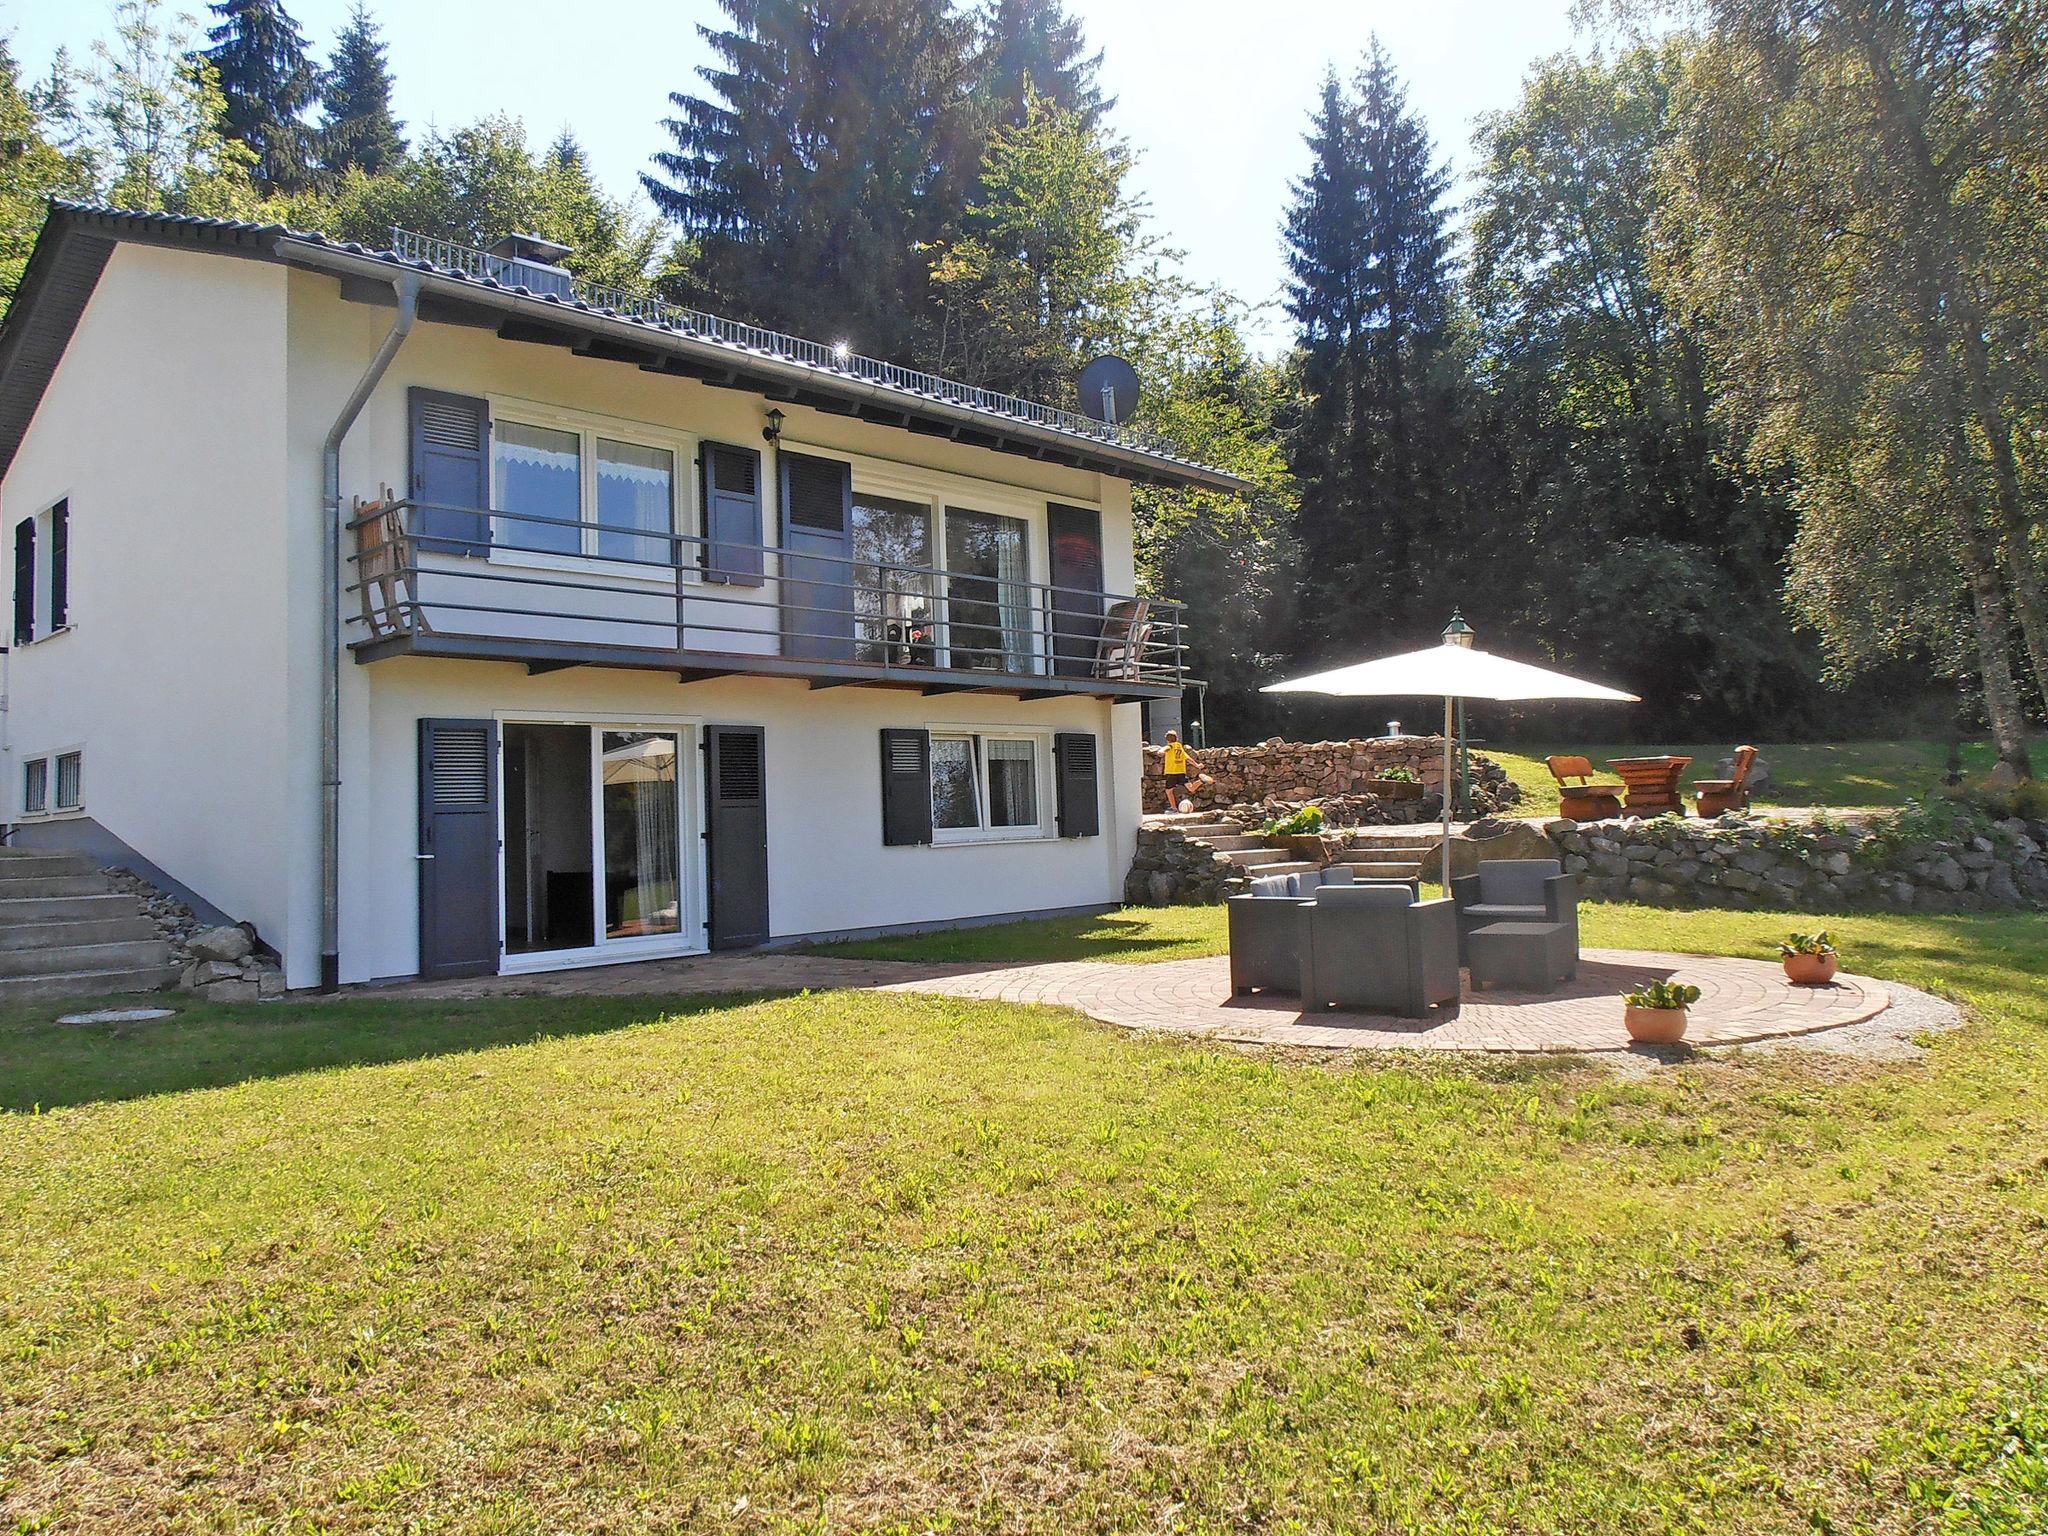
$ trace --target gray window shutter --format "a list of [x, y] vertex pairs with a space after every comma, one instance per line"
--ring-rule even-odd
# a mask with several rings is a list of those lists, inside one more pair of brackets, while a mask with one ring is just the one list
[[16, 526], [14, 554], [14, 639], [16, 644], [26, 644], [35, 638], [34, 624], [36, 571], [35, 547], [36, 535], [35, 518], [23, 518]]
[[409, 391], [412, 499], [419, 504], [414, 527], [426, 548], [445, 553], [482, 556], [490, 546], [489, 509], [490, 416], [488, 401], [413, 386]]
[[885, 846], [929, 845], [933, 840], [929, 733], [921, 729], [885, 728], [880, 731], [882, 782], [883, 840]]
[[756, 450], [706, 442], [699, 449], [705, 543], [702, 557], [705, 580], [737, 585], [760, 586], [763, 582], [761, 474], [761, 454]]
[[1089, 732], [1060, 732], [1055, 734], [1054, 743], [1057, 801], [1057, 829], [1061, 837], [1092, 837], [1100, 834], [1097, 737]]
[[65, 628], [68, 623], [68, 501], [59, 501], [51, 511], [49, 624], [53, 632]]

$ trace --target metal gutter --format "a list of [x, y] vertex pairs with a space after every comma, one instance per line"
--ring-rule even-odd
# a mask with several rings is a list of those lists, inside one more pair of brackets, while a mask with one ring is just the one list
[[339, 866], [339, 682], [342, 640], [340, 619], [341, 509], [340, 452], [342, 443], [416, 321], [421, 284], [418, 275], [403, 271], [392, 278], [398, 310], [392, 325], [324, 438], [322, 453], [322, 552], [321, 659], [323, 703], [321, 745], [322, 826], [322, 883], [320, 988], [333, 992], [339, 985], [338, 924]]

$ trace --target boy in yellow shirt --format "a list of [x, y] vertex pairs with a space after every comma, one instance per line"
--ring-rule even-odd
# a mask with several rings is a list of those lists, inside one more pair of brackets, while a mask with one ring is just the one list
[[1185, 797], [1185, 790], [1192, 767], [1191, 755], [1182, 743], [1176, 730], [1168, 730], [1165, 737], [1162, 764], [1169, 806], [1176, 810], [1186, 809], [1188, 803]]

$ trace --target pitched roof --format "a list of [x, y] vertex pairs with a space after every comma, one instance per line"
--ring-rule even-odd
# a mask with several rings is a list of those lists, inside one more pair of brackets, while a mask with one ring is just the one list
[[491, 318], [501, 334], [571, 346], [581, 353], [760, 393], [770, 400], [791, 402], [1141, 482], [1245, 493], [1254, 488], [1238, 476], [1186, 458], [1161, 438], [742, 323], [579, 284], [571, 295], [536, 291], [506, 280], [516, 275], [484, 252], [394, 231], [393, 246], [379, 249], [277, 224], [202, 218], [54, 200], [0, 335], [0, 478], [7, 469], [112, 249], [121, 242], [179, 246], [331, 272], [352, 297], [384, 296], [381, 285], [409, 272], [420, 280], [422, 319]]

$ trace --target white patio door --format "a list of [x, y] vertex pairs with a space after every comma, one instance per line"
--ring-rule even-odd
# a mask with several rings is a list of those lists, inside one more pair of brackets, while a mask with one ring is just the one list
[[520, 970], [694, 951], [703, 947], [702, 868], [697, 852], [695, 732], [687, 727], [508, 721], [504, 726], [503, 922], [505, 969]]

